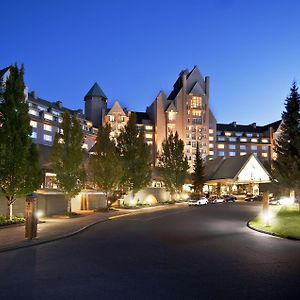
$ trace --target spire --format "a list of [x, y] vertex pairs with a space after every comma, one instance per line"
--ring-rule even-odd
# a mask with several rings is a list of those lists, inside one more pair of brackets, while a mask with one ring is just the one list
[[103, 97], [101, 98], [107, 99], [106, 95], [104, 93], [100, 87], [97, 82], [95, 82], [91, 89], [88, 92], [85, 96], [85, 98], [88, 97]]

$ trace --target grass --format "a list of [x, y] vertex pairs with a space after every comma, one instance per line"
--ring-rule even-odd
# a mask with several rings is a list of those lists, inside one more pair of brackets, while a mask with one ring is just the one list
[[290, 207], [283, 207], [278, 213], [271, 217], [269, 222], [269, 226], [266, 226], [265, 222], [262, 216], [258, 216], [254, 219], [249, 222], [250, 227], [268, 233], [282, 237], [289, 238], [296, 238], [300, 239], [300, 213], [298, 205]]

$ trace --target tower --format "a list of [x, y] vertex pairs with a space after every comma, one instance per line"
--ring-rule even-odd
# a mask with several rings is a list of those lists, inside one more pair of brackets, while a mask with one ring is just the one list
[[107, 98], [106, 96], [100, 87], [97, 82], [95, 82], [91, 89], [87, 93], [84, 98], [85, 104], [85, 113], [86, 119], [90, 120], [96, 127], [102, 126], [106, 112], [107, 108]]

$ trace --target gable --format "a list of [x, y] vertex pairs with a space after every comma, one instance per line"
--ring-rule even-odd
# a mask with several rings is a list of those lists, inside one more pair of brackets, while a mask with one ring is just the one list
[[123, 116], [127, 116], [126, 115], [124, 111], [118, 101], [116, 101], [113, 105], [113, 106], [108, 113], [108, 115], [115, 113], [118, 113]]
[[190, 94], [192, 94], [196, 96], [200, 96], [205, 95], [205, 93], [202, 87], [201, 86], [198, 81], [194, 84], [194, 85], [189, 93]]

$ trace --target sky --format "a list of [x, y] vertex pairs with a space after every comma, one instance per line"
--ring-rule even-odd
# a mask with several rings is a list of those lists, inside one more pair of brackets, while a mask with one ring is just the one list
[[198, 65], [203, 76], [210, 76], [210, 106], [219, 123], [227, 123], [235, 121], [241, 124], [249, 124], [256, 121], [260, 126], [280, 119], [284, 106], [284, 102], [294, 79], [300, 84], [300, 1], [296, 0], [184, 0], [150, 0], [78, 1], [56, 0], [32, 1], [0, 0], [1, 29], [0, 40], [0, 69], [14, 63], [25, 64], [25, 81], [30, 91], [35, 90], [39, 97], [51, 101], [61, 100], [66, 108], [84, 108], [83, 98], [94, 82], [98, 82], [108, 98], [108, 106], [118, 99], [122, 106], [135, 111], [145, 111], [161, 90], [169, 93], [181, 70]]

